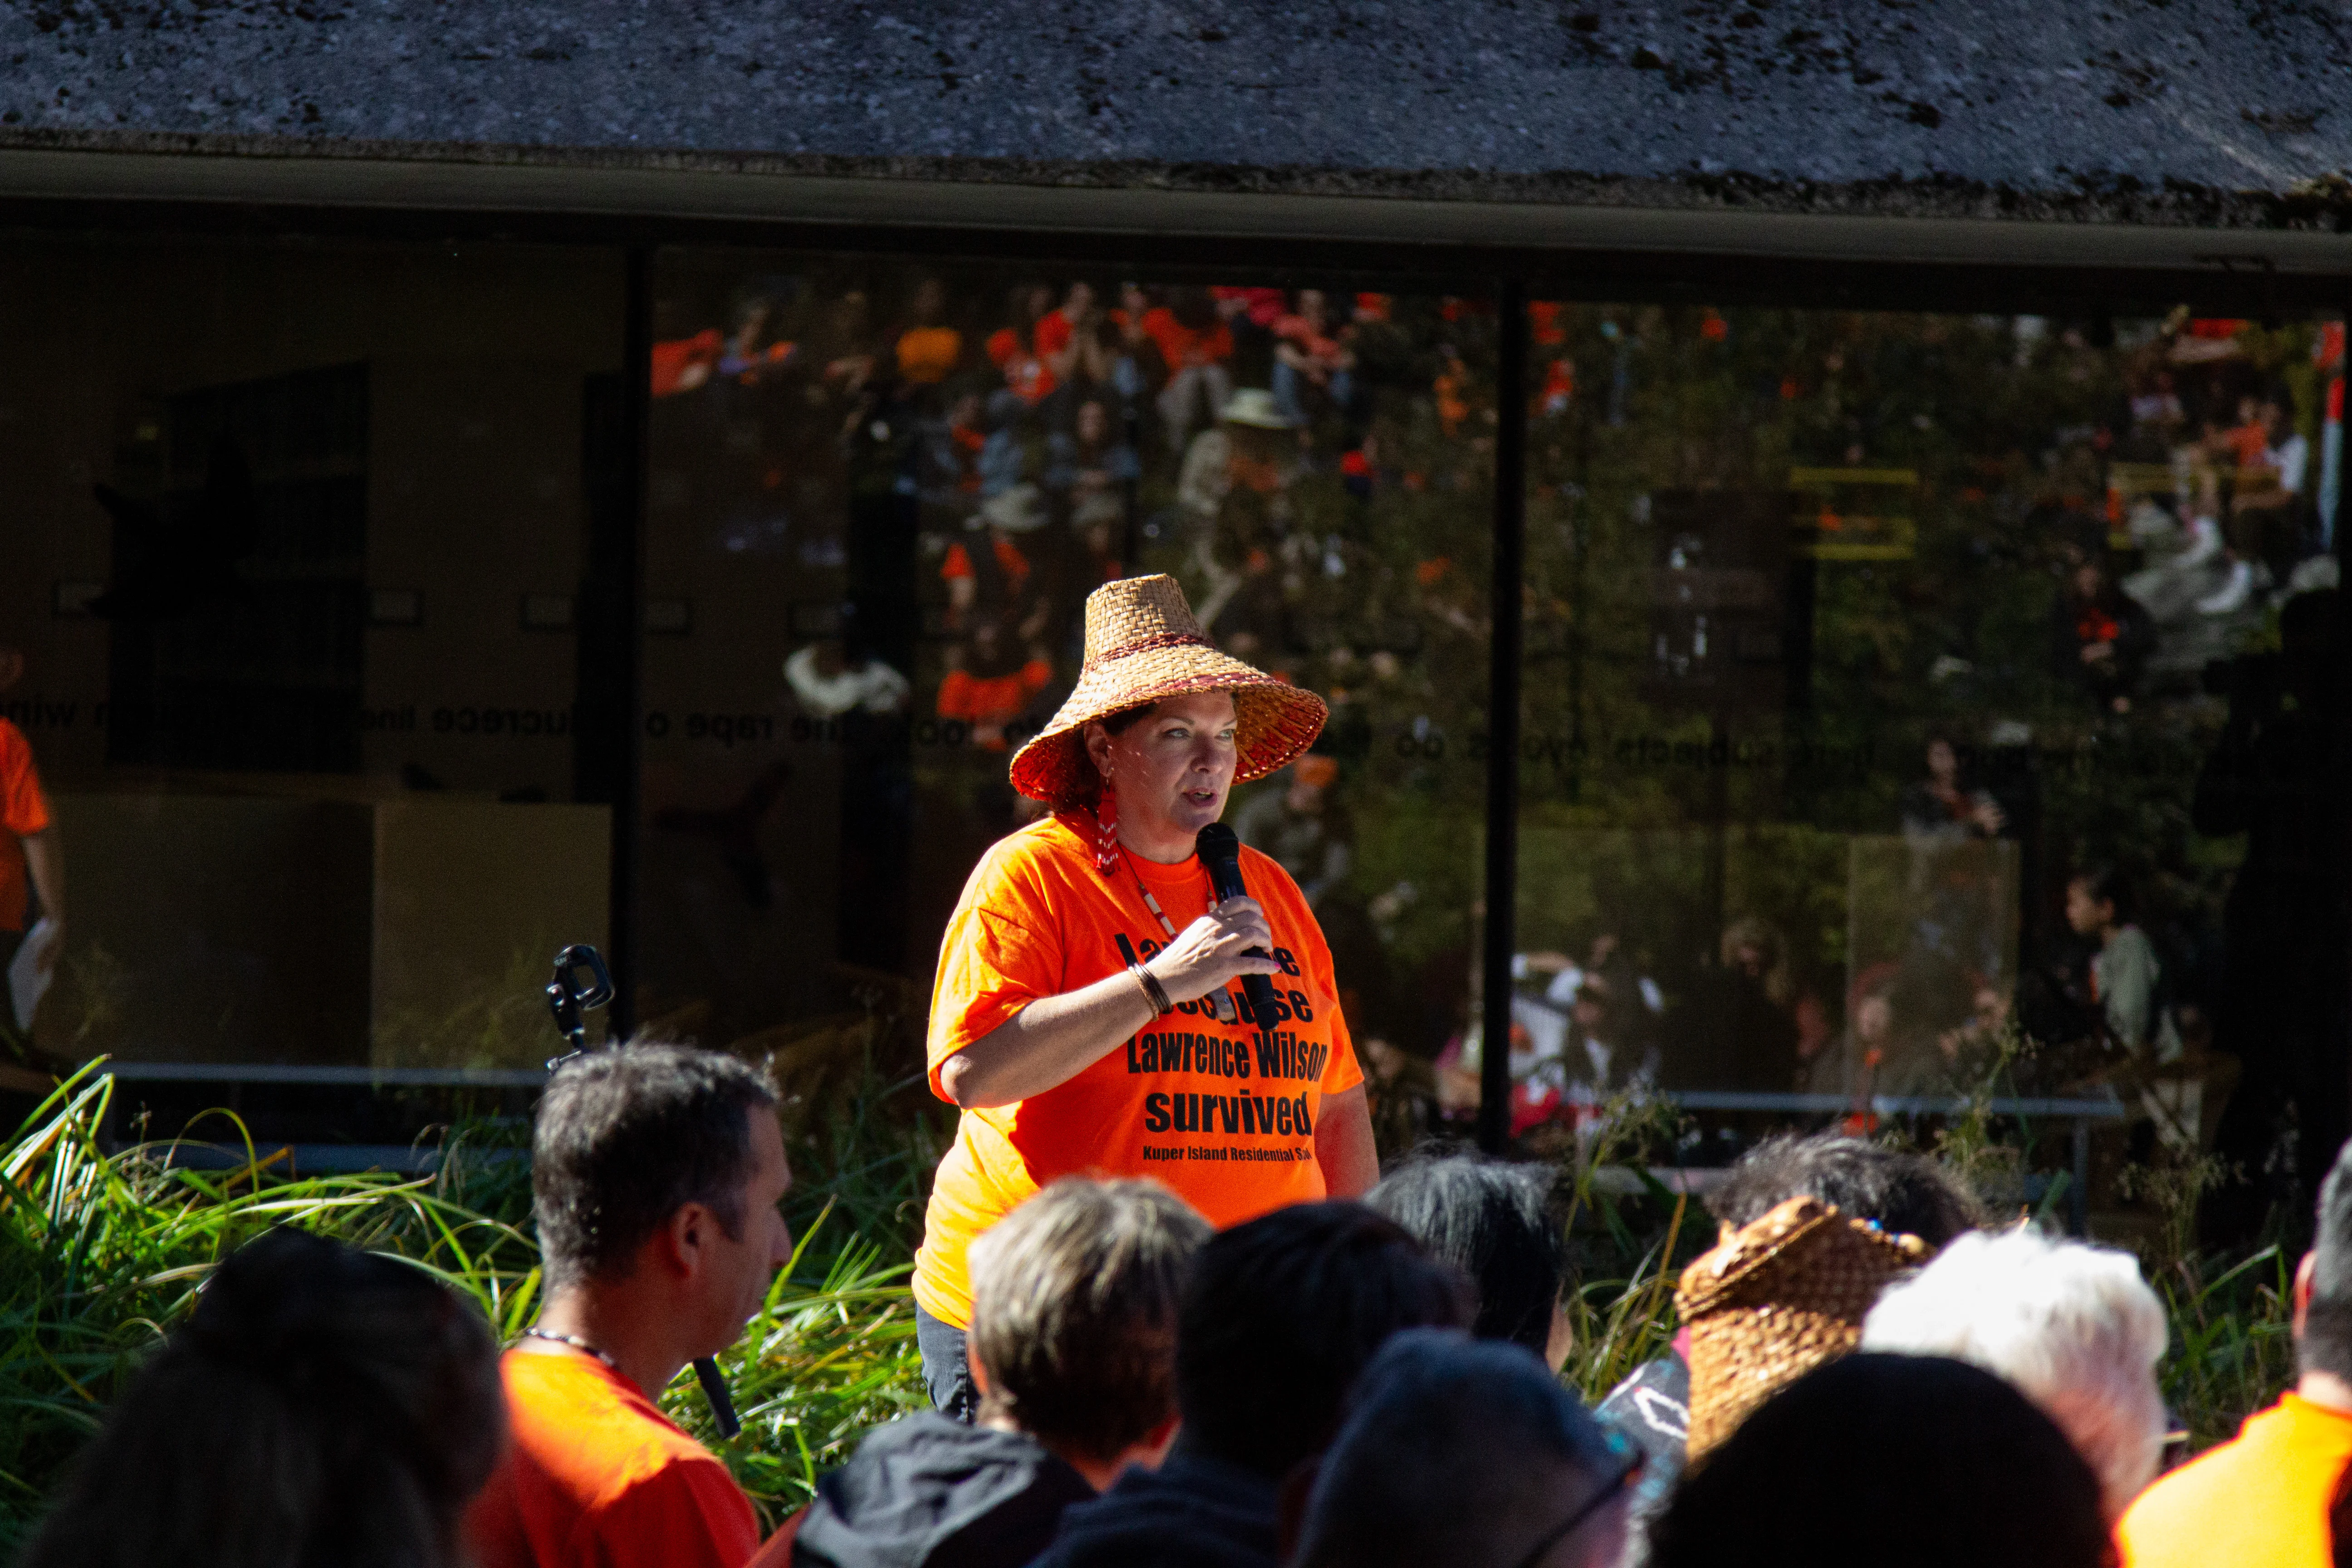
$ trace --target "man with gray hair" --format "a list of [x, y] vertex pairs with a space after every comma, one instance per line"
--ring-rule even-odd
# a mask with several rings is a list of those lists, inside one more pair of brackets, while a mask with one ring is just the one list
[[2334, 1559], [2329, 1514], [2352, 1457], [2352, 1144], [2344, 1146], [2322, 1185], [2312, 1250], [2300, 1260], [2293, 1289], [2293, 1324], [2300, 1371], [2296, 1386], [2244, 1422], [2237, 1437], [2208, 1451], [2152, 1484], [2126, 1511], [2116, 1532], [2124, 1560], [2137, 1568], [2179, 1568], [2224, 1563], [2326, 1563]]
[[1946, 1356], [1972, 1363], [2008, 1380], [2052, 1418], [2099, 1478], [2106, 1516], [2113, 1521], [2158, 1473], [2167, 1416], [2154, 1371], [2168, 1340], [2164, 1308], [2128, 1254], [2017, 1229], [1962, 1235], [1916, 1276], [1889, 1287], [1864, 1320], [1861, 1347], [1865, 1351]]
[[1149, 1180], [1098, 1181], [1072, 1176], [1053, 1183], [974, 1241], [969, 1257], [974, 1294], [968, 1345], [981, 1404], [976, 1426], [924, 1410], [870, 1434], [847, 1466], [820, 1480], [816, 1499], [756, 1560], [759, 1568], [791, 1563], [807, 1568], [1019, 1568], [1046, 1549], [1068, 1504], [1095, 1497], [1132, 1463], [1156, 1468], [1176, 1432], [1174, 1358], [1180, 1295], [1194, 1255], [1210, 1237], [1208, 1223], [1163, 1185]]
[[1626, 1543], [1630, 1483], [1643, 1463], [1631, 1440], [1606, 1429], [1563, 1389], [1537, 1356], [1521, 1347], [1433, 1330], [1412, 1330], [1390, 1339], [1358, 1384], [1339, 1436], [1324, 1458], [1309, 1497], [1293, 1568], [1415, 1568], [1440, 1562], [1454, 1568], [1605, 1568], [1617, 1563]]

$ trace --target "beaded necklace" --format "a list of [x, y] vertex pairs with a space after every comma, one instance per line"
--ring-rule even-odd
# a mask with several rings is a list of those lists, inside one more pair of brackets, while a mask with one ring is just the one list
[[618, 1372], [617, 1363], [612, 1356], [593, 1344], [577, 1336], [547, 1331], [535, 1325], [522, 1330], [522, 1336], [566, 1345], [593, 1356], [610, 1369]]

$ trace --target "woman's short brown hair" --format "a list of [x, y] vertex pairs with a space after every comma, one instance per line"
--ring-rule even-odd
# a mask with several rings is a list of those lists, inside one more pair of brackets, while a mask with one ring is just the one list
[[1207, 1222], [1164, 1186], [1149, 1180], [1100, 1181], [1067, 1176], [1048, 1185], [974, 1241], [969, 1257], [974, 1293], [968, 1351], [985, 1376], [982, 1415], [1007, 1419], [1043, 1443], [1100, 1461], [1113, 1460], [1175, 1414], [1174, 1356], [1179, 1299], [1193, 1257], [1212, 1234]]

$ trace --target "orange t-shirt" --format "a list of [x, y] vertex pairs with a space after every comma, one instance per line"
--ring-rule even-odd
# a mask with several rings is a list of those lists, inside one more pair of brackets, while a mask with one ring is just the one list
[[467, 1531], [480, 1568], [741, 1568], [761, 1544], [753, 1508], [721, 1462], [665, 1417], [634, 1384], [586, 1354], [513, 1350], [500, 1360], [509, 1424], [509, 1445], [492, 1476], [467, 1510]]
[[2352, 1456], [2352, 1415], [2320, 1406], [2290, 1391], [2274, 1405], [2248, 1417], [2236, 1439], [2210, 1450], [2152, 1484], [2125, 1512], [2116, 1531], [2124, 1568], [2202, 1568], [2209, 1564], [2324, 1568], [2332, 1562], [2330, 1508]]
[[909, 382], [927, 385], [943, 381], [953, 371], [961, 356], [961, 334], [950, 327], [912, 327], [900, 335], [895, 349], [900, 374]]
[[0, 931], [25, 931], [29, 906], [26, 860], [21, 839], [49, 828], [51, 816], [39, 783], [30, 745], [19, 729], [10, 721], [0, 718]]
[[[1024, 584], [1031, 572], [1031, 566], [1024, 553], [1009, 539], [1000, 535], [992, 541], [992, 552], [998, 565], [1015, 592]], [[940, 577], [950, 581], [975, 576], [974, 565], [966, 547], [961, 541], [950, 544], [943, 562]]]
[[1165, 306], [1146, 311], [1138, 328], [1153, 341], [1171, 374], [1183, 369], [1196, 353], [1203, 363], [1222, 362], [1233, 355], [1234, 344], [1230, 326], [1221, 319], [1206, 330], [1186, 328]]
[[[1323, 1099], [1363, 1082], [1339, 1008], [1328, 947], [1302, 894], [1276, 861], [1244, 847], [1243, 879], [1266, 910], [1285, 972], [1271, 977], [1286, 1014], [1263, 1031], [1239, 1017], [1221, 1024], [1207, 996], [1150, 1024], [1066, 1083], [1022, 1102], [962, 1112], [955, 1142], [938, 1167], [912, 1287], [918, 1301], [937, 1319], [966, 1327], [971, 1298], [965, 1261], [970, 1241], [1047, 1183], [1066, 1173], [1156, 1177], [1222, 1228], [1327, 1194], [1312, 1136]], [[1070, 819], [1051, 816], [1001, 839], [980, 859], [946, 928], [931, 1005], [927, 1057], [934, 1093], [943, 1063], [1036, 1000], [1085, 987], [1160, 951], [1168, 939], [1141, 898], [1139, 877], [1180, 932], [1210, 906], [1209, 879], [1196, 858], [1164, 867], [1127, 854], [1110, 879], [1097, 870], [1089, 835]]]

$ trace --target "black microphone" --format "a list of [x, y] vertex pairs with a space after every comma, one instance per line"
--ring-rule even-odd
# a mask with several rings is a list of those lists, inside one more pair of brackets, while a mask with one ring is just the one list
[[[1200, 830], [1196, 839], [1196, 854], [1210, 877], [1214, 898], [1219, 902], [1245, 895], [1246, 889], [1239, 867], [1240, 842], [1231, 826], [1213, 822]], [[1258, 1028], [1270, 1031], [1281, 1014], [1270, 976], [1252, 972], [1239, 977]], [[1263, 947], [1245, 949], [1247, 955], [1263, 958], [1271, 957]]]

